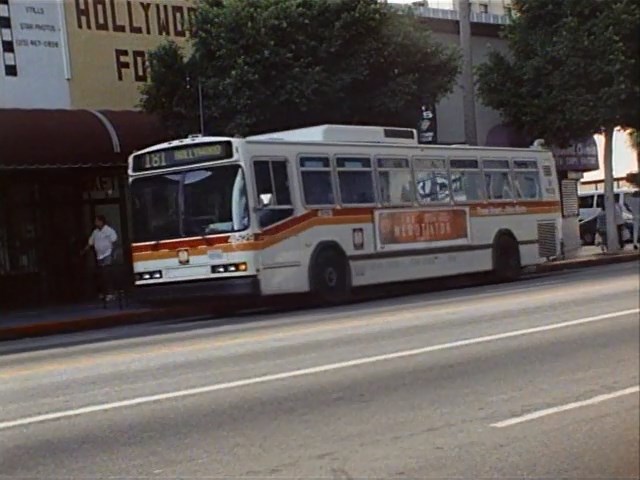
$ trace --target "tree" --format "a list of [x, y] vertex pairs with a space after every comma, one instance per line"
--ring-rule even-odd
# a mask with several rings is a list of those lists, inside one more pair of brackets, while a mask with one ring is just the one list
[[514, 0], [513, 5], [516, 14], [504, 32], [509, 45], [509, 56], [492, 51], [487, 62], [478, 68], [478, 90], [483, 103], [500, 111], [508, 122], [535, 137], [542, 137], [550, 144], [565, 145], [569, 142], [601, 131], [605, 136], [605, 181], [605, 194], [610, 248], [614, 251], [613, 217], [612, 143], [614, 128], [620, 127], [640, 128], [640, 65], [639, 52], [640, 4], [635, 0]]
[[183, 78], [187, 75], [201, 82], [205, 106], [205, 124], [209, 133], [244, 134], [324, 123], [349, 123], [401, 125], [414, 125], [422, 104], [436, 101], [451, 90], [458, 71], [458, 52], [432, 40], [428, 31], [407, 13], [399, 14], [384, 3], [373, 0], [199, 0], [190, 52], [186, 54], [174, 44], [165, 44], [150, 55], [150, 82], [142, 88], [142, 108], [149, 112], [160, 114], [176, 133], [192, 132], [198, 116], [196, 89], [189, 90]]
[[198, 97], [194, 92], [192, 79], [196, 77], [194, 62], [185, 60], [184, 52], [175, 42], [166, 42], [150, 53], [148, 58], [149, 82], [144, 85], [141, 90], [142, 96], [141, 106], [145, 111], [158, 113], [164, 121], [169, 130], [173, 132], [185, 131], [191, 133], [197, 131], [198, 119], [197, 113], [198, 103]]

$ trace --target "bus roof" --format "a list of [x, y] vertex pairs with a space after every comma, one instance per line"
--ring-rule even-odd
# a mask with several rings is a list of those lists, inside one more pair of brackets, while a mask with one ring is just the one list
[[343, 143], [384, 143], [417, 145], [417, 134], [415, 130], [406, 128], [367, 126], [333, 125], [328, 124], [316, 126], [251, 136], [246, 139], [251, 140], [280, 140], [292, 142], [320, 142]]
[[417, 147], [431, 149], [447, 149], [474, 150], [478, 149], [508, 151], [533, 151], [538, 152], [549, 151], [536, 145], [525, 148], [485, 146], [430, 144], [418, 144], [416, 130], [407, 128], [368, 126], [334, 125], [329, 124], [250, 136], [245, 138], [233, 137], [192, 135], [186, 138], [172, 140], [164, 143], [151, 146], [133, 153], [135, 155], [179, 146], [212, 142], [231, 141], [235, 144], [245, 141], [252, 143], [276, 143], [293, 144], [297, 143], [316, 144], [320, 143], [329, 144], [371, 145], [392, 147], [396, 146]]

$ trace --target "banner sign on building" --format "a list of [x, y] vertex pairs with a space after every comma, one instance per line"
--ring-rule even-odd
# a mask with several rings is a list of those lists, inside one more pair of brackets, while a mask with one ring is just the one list
[[423, 144], [430, 144], [437, 143], [437, 127], [435, 111], [435, 106], [422, 106], [421, 111], [421, 117], [418, 126], [418, 143]]
[[428, 211], [418, 210], [388, 210], [378, 211], [376, 221], [378, 242], [381, 247], [396, 245], [421, 244], [439, 242], [468, 241], [468, 221], [466, 209], [458, 208], [454, 209], [432, 210]]

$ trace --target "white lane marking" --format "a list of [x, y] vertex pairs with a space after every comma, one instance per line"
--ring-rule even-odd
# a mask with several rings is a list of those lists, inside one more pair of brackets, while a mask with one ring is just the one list
[[640, 392], [640, 385], [606, 394], [599, 395], [583, 401], [579, 401], [530, 413], [522, 416], [516, 417], [492, 424], [491, 427], [502, 428], [511, 426], [536, 419], [550, 415], [582, 407], [593, 405], [623, 396]]
[[156, 402], [248, 386], [305, 376], [385, 361], [415, 356], [433, 352], [473, 345], [549, 331], [622, 317], [640, 312], [637, 308], [569, 321], [497, 334], [473, 338], [408, 350], [351, 360], [251, 378], [170, 392], [140, 397], [108, 403], [93, 405], [75, 409], [56, 412], [0, 422], [0, 430], [93, 413], [106, 411]]

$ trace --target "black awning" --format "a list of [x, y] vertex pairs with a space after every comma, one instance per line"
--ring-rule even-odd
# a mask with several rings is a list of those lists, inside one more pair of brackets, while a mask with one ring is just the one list
[[133, 151], [167, 140], [166, 132], [156, 117], [136, 111], [45, 110], [17, 109], [0, 109], [0, 169], [63, 168], [76, 167], [125, 166], [127, 157]]

